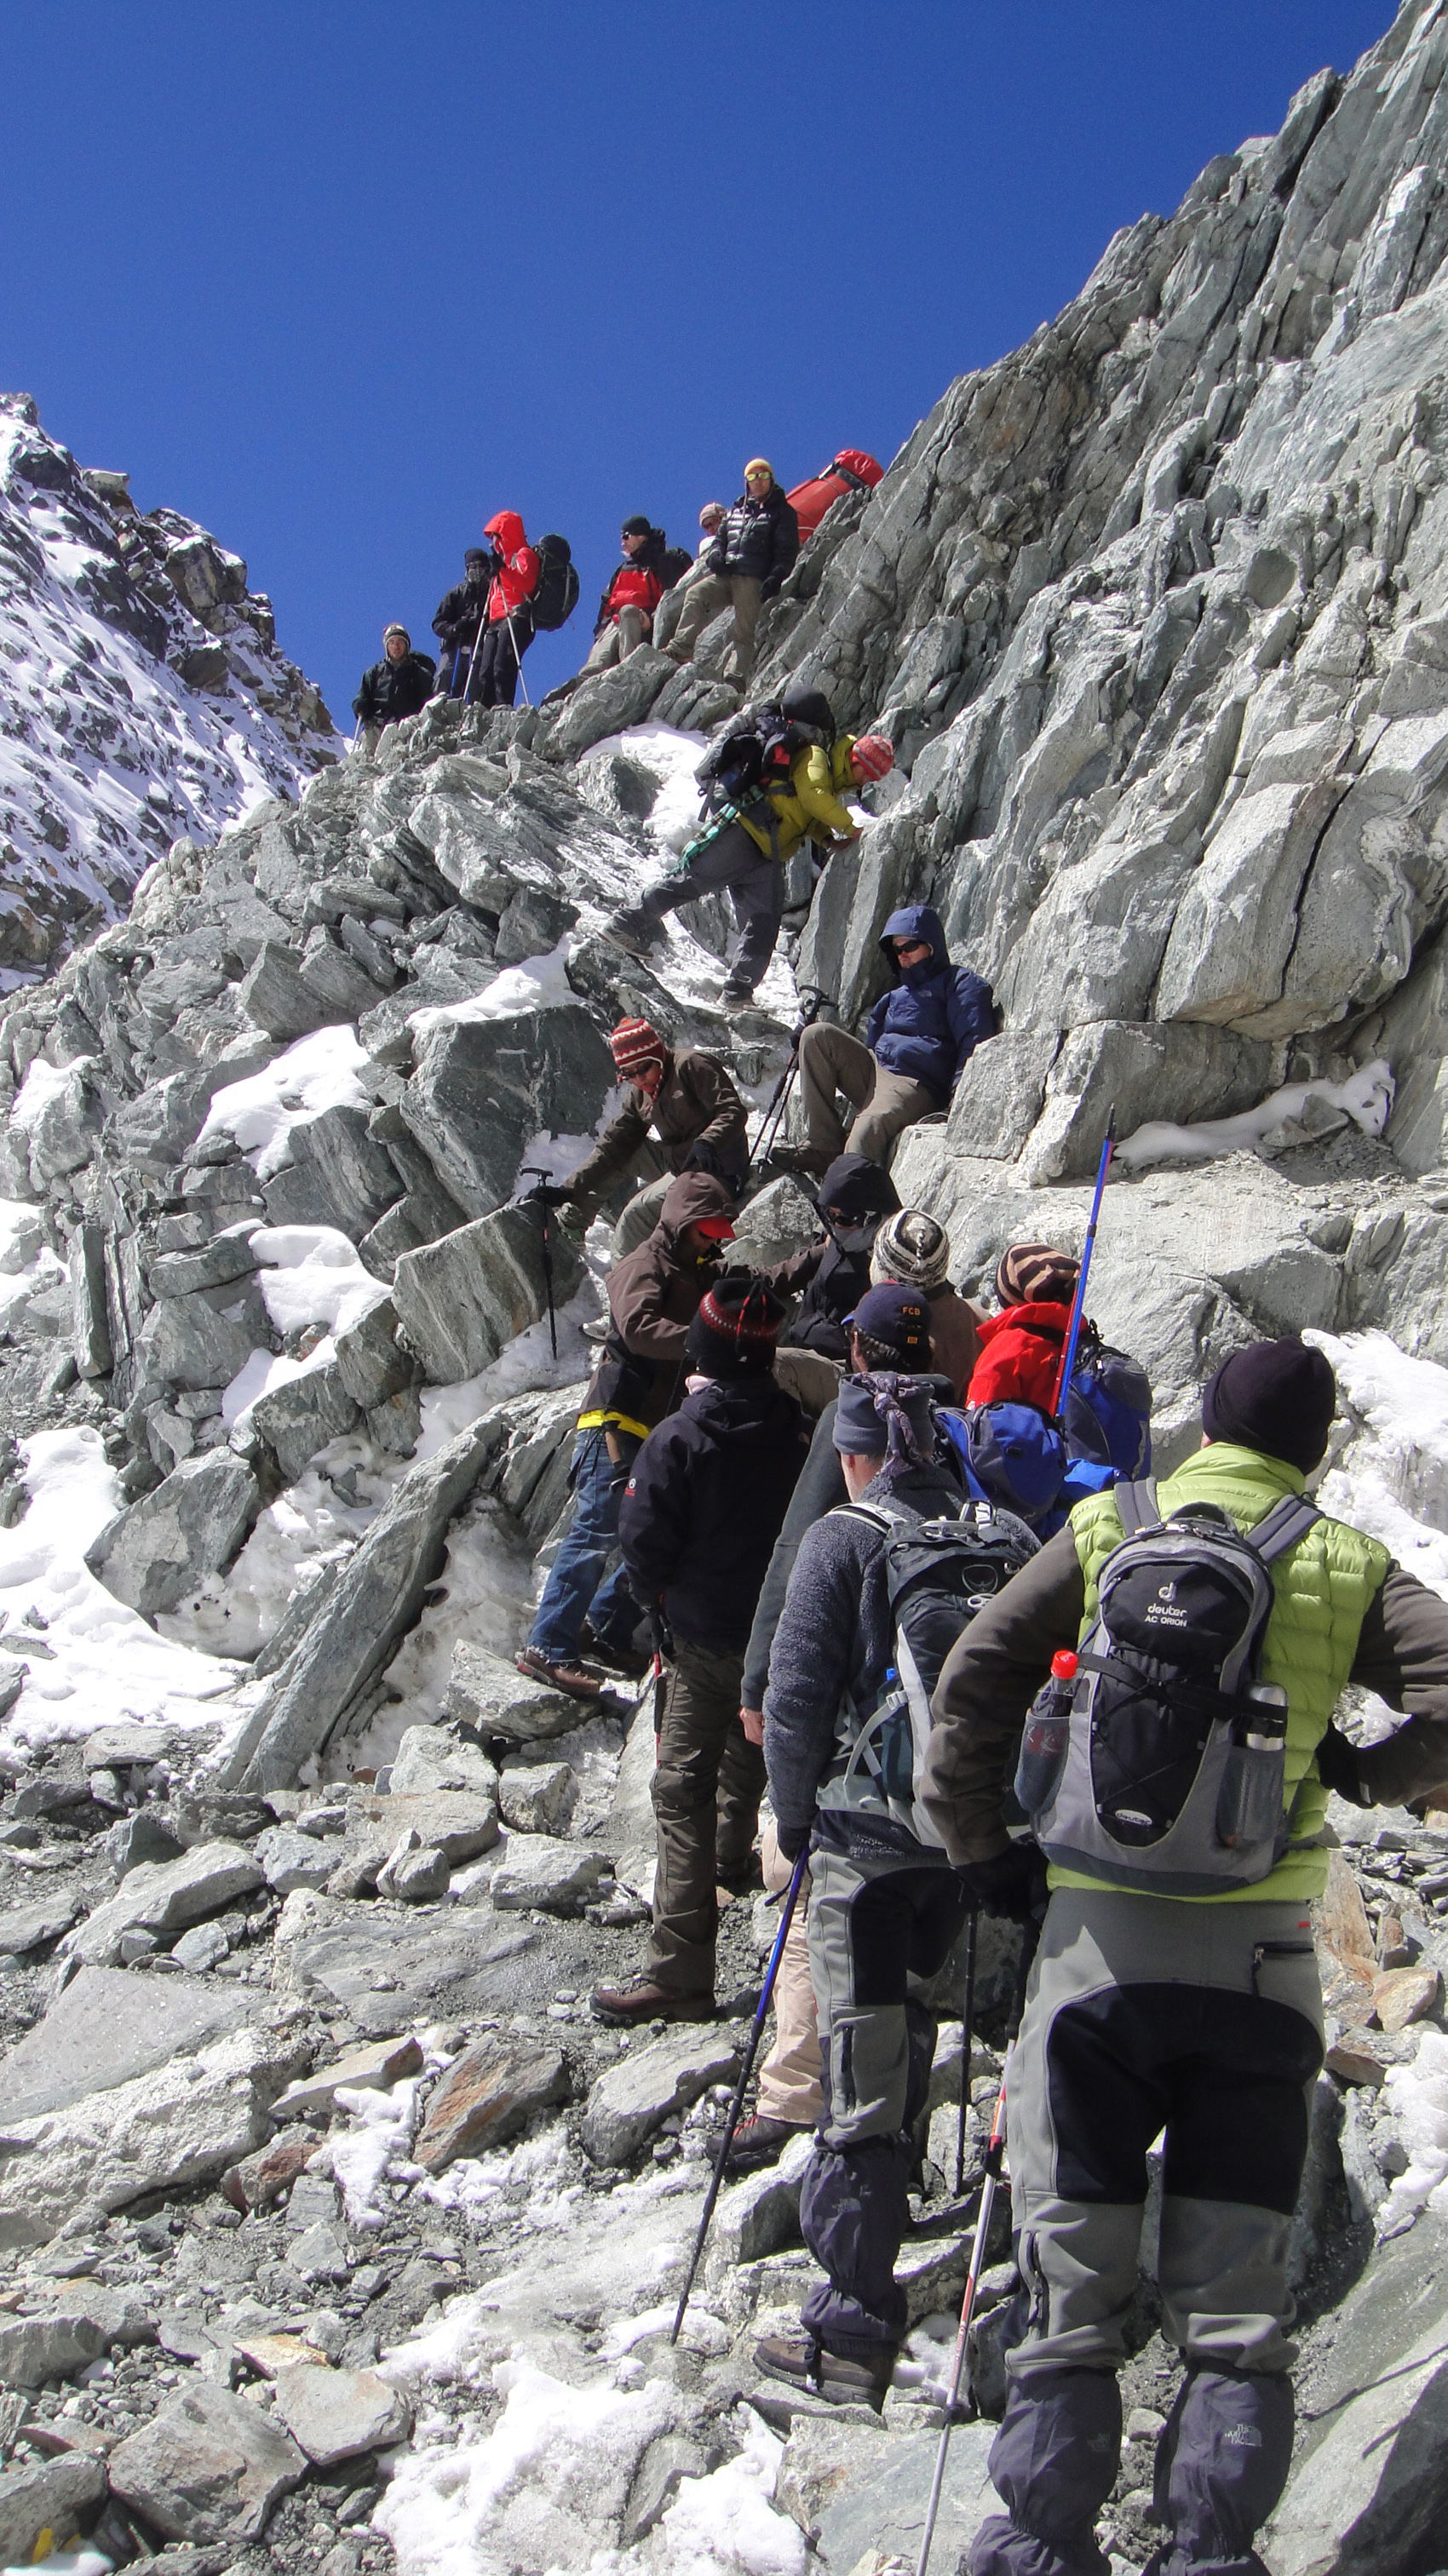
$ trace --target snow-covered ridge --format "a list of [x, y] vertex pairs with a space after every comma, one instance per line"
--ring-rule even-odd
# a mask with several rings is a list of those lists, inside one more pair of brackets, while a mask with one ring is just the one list
[[29, 396], [0, 396], [0, 991], [11, 989], [55, 962], [76, 935], [125, 909], [138, 876], [182, 834], [206, 842], [263, 797], [295, 796], [309, 775], [344, 748], [316, 687], [277, 650], [271, 602], [248, 592], [246, 566], [194, 522], [164, 508], [140, 517], [119, 474], [84, 475], [66, 449], [44, 434]]

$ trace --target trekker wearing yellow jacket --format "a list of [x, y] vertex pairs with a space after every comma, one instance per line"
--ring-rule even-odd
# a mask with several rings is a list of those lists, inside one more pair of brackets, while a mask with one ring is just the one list
[[[1012, 2220], [1023, 2291], [1006, 2364], [1010, 2396], [989, 2465], [1005, 2509], [981, 2525], [965, 2563], [971, 2576], [1059, 2576], [1104, 2564], [1092, 2531], [1118, 2474], [1125, 2319], [1135, 2291], [1150, 2146], [1166, 2132], [1158, 2273], [1165, 2335], [1179, 2347], [1187, 2375], [1158, 2447], [1154, 2493], [1168, 2533], [1150, 2565], [1161, 2576], [1263, 2576], [1252, 2541], [1286, 2486], [1293, 2440], [1288, 2254], [1325, 2034], [1309, 1907], [1326, 1886], [1328, 1789], [1361, 1805], [1418, 1798], [1448, 1779], [1448, 1604], [1392, 1562], [1385, 1546], [1299, 1500], [1327, 1447], [1337, 1388], [1324, 1354], [1287, 1338], [1234, 1352], [1204, 1390], [1202, 1448], [1160, 1486], [1157, 1513], [1198, 1515], [1155, 1537], [1150, 1492], [1136, 1485], [1097, 1495], [983, 1609], [950, 1651], [934, 1699], [922, 1799], [952, 1861], [988, 1911], [1030, 1912], [1042, 1854], [1007, 1839], [1001, 1804], [1028, 1708], [1058, 1658], [1074, 1713], [1064, 1751], [1052, 1748], [1052, 1715], [1036, 1712], [1018, 1776], [1050, 1862], [1050, 1892], [1007, 2091]], [[1240, 1672], [1207, 1643], [1206, 1576], [1214, 1530], [1251, 1538], [1269, 1572], [1265, 1621]], [[1348, 1683], [1380, 1693], [1408, 1722], [1382, 1743], [1355, 1747], [1331, 1722]], [[1251, 1832], [1258, 1843], [1249, 1867], [1232, 1857]], [[1209, 1777], [1225, 1734], [1231, 1770]], [[1140, 1537], [1106, 1572], [1128, 1529]]]
[[605, 926], [604, 936], [630, 955], [643, 959], [668, 913], [709, 893], [729, 890], [740, 933], [720, 1000], [727, 1006], [747, 1006], [773, 955], [784, 909], [786, 864], [807, 838], [830, 852], [858, 838], [860, 827], [842, 800], [893, 767], [893, 750], [882, 737], [844, 735], [827, 751], [822, 741], [809, 742], [792, 757], [787, 787], [769, 790], [745, 811], [726, 807], [724, 819], [703, 831], [685, 852], [679, 867], [633, 905], [618, 911]]

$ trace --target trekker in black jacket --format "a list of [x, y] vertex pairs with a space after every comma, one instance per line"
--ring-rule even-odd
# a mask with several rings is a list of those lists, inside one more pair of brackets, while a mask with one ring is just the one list
[[365, 671], [352, 707], [362, 726], [356, 745], [360, 756], [369, 757], [375, 750], [384, 729], [421, 711], [432, 693], [435, 666], [429, 656], [412, 652], [409, 632], [398, 623], [390, 623], [383, 631], [384, 658]]
[[812, 1350], [843, 1363], [849, 1356], [845, 1321], [869, 1289], [871, 1254], [875, 1238], [886, 1218], [900, 1210], [900, 1200], [886, 1169], [864, 1156], [847, 1152], [830, 1165], [819, 1183], [817, 1204], [829, 1228], [828, 1240], [790, 1258], [772, 1276], [774, 1284], [787, 1294], [804, 1289], [798, 1310], [782, 1338], [785, 1346]]
[[799, 552], [798, 520], [768, 461], [755, 456], [745, 468], [745, 491], [726, 515], [707, 556], [707, 572], [690, 583], [686, 602], [668, 652], [679, 664], [689, 662], [705, 625], [732, 603], [735, 612], [734, 681], [747, 689], [754, 663], [756, 630], [763, 603], [777, 594]]
[[466, 549], [464, 583], [455, 586], [442, 598], [432, 624], [442, 649], [439, 671], [438, 695], [459, 697], [463, 694], [477, 638], [486, 610], [491, 558], [485, 548]]
[[605, 2021], [704, 2020], [713, 2017], [717, 1887], [747, 1885], [764, 1776], [763, 1755], [737, 1722], [743, 1658], [758, 1592], [807, 1449], [807, 1430], [800, 1408], [770, 1375], [785, 1306], [760, 1280], [735, 1274], [722, 1279], [705, 1295], [685, 1342], [685, 1403], [649, 1436], [637, 1458], [619, 1511], [618, 1535], [630, 1586], [639, 1601], [663, 1616], [668, 1682], [652, 1789], [658, 1845], [653, 1931], [642, 1972], [624, 1985], [597, 1989], [592, 2008]]

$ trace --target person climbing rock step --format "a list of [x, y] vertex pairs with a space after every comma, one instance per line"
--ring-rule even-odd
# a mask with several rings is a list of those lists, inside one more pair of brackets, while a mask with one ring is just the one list
[[569, 1178], [562, 1222], [569, 1233], [584, 1233], [600, 1201], [644, 1161], [655, 1172], [661, 1160], [667, 1167], [630, 1197], [613, 1235], [615, 1259], [636, 1249], [655, 1226], [673, 1180], [686, 1170], [711, 1171], [740, 1196], [748, 1165], [747, 1110], [719, 1059], [697, 1048], [672, 1049], [646, 1019], [628, 1019], [613, 1029], [609, 1042], [620, 1076], [631, 1085], [632, 1098]]

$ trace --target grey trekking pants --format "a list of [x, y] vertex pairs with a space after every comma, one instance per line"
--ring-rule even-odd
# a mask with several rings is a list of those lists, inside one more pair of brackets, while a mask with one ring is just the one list
[[1306, 1905], [1260, 1902], [1182, 1902], [1101, 1890], [1057, 1890], [1051, 1898], [1008, 2089], [1007, 2136], [1017, 2260], [1029, 2306], [1024, 2338], [1006, 2358], [1011, 2391], [990, 2468], [1008, 2512], [984, 2523], [967, 2560], [971, 2576], [1068, 2576], [1101, 2563], [1091, 2531], [1116, 2479], [1122, 2416], [1114, 2373], [1124, 2356], [1123, 2323], [1135, 2288], [1150, 2146], [1166, 2131], [1158, 2276], [1165, 2336], [1180, 2347], [1189, 2374], [1158, 2449], [1155, 2502], [1172, 2538], [1152, 2562], [1159, 2576], [1261, 2576], [1251, 2537], [1274, 2507], [1290, 2469], [1293, 2415], [1287, 2258], [1324, 2038], [1320, 1989]]
[[825, 2111], [801, 2193], [801, 2229], [806, 2245], [830, 2277], [805, 2301], [801, 2320], [833, 2354], [871, 2362], [898, 2344], [906, 2327], [907, 2301], [893, 2274], [907, 2218], [914, 2123], [926, 2101], [937, 2028], [935, 2015], [911, 1998], [910, 1980], [934, 1976], [948, 1956], [970, 1910], [966, 1886], [940, 1855], [921, 1848], [918, 1866], [852, 1826], [824, 1825], [825, 1834], [855, 1842], [848, 1850], [816, 1839], [811, 1848], [808, 1938], [822, 2056]]
[[626, 605], [594, 642], [584, 666], [585, 671], [611, 667], [629, 657], [648, 637], [648, 620], [644, 612], [635, 605]]
[[710, 893], [728, 890], [741, 931], [730, 966], [730, 982], [751, 994], [769, 964], [777, 940], [784, 907], [785, 872], [739, 823], [733, 823], [619, 916], [624, 926], [645, 938], [654, 932], [667, 914]]
[[927, 1085], [881, 1065], [868, 1047], [838, 1025], [816, 1021], [804, 1029], [800, 1043], [800, 1076], [808, 1143], [833, 1161], [846, 1150], [846, 1132], [835, 1102], [839, 1092], [854, 1104], [857, 1115], [849, 1131], [848, 1149], [882, 1165], [888, 1163], [891, 1142], [904, 1128], [940, 1109], [941, 1101]]
[[753, 669], [756, 647], [756, 632], [763, 602], [763, 583], [757, 576], [704, 574], [689, 582], [683, 607], [668, 650], [680, 663], [691, 659], [699, 638], [707, 624], [732, 603], [734, 610], [733, 678], [742, 687], [746, 686]]

